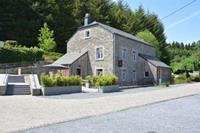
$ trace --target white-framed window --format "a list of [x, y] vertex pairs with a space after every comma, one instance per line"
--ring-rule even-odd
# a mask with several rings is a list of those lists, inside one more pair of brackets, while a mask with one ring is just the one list
[[149, 68], [147, 63], [144, 63], [144, 77], [147, 78], [149, 77]]
[[102, 46], [98, 47], [96, 47], [96, 53], [95, 51], [96, 55], [96, 60], [103, 60], [104, 58], [104, 47]]
[[132, 81], [136, 81], [136, 71], [134, 69], [132, 72]]
[[86, 39], [91, 37], [91, 30], [85, 30], [84, 35], [85, 40]]
[[132, 54], [133, 61], [136, 61], [137, 59], [137, 55], [136, 50], [135, 52], [133, 49]]
[[122, 81], [126, 81], [127, 77], [127, 70], [125, 69], [121, 69], [121, 75]]
[[96, 68], [96, 76], [101, 75], [103, 75], [103, 68]]
[[125, 48], [123, 48], [122, 51], [122, 59], [127, 60], [128, 58], [128, 50]]

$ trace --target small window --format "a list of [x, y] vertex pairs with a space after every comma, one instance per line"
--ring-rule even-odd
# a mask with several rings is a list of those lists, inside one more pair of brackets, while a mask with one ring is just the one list
[[90, 30], [86, 30], [85, 33], [85, 38], [90, 38], [91, 36], [91, 31]]
[[133, 51], [132, 53], [133, 61], [136, 61], [137, 56], [136, 51]]
[[149, 72], [147, 70], [145, 73], [145, 77], [149, 77]]
[[127, 72], [126, 69], [122, 69], [121, 73], [122, 81], [126, 81]]
[[127, 49], [122, 49], [122, 59], [127, 60], [128, 56], [128, 54]]
[[97, 47], [96, 50], [96, 60], [103, 60], [104, 56], [103, 47]]
[[103, 69], [101, 67], [100, 69], [96, 69], [96, 75], [98, 76], [99, 75], [103, 75]]
[[149, 77], [149, 71], [148, 64], [146, 62], [144, 65], [144, 77]]
[[80, 76], [81, 76], [81, 69], [79, 68], [76, 69], [76, 74]]
[[135, 81], [136, 81], [136, 71], [134, 69], [132, 72], [132, 80]]

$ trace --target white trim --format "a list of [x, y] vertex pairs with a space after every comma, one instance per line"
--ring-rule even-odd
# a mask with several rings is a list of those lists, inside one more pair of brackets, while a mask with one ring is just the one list
[[[91, 30], [90, 29], [86, 29], [85, 31], [84, 29], [84, 39], [88, 39], [91, 38]], [[89, 36], [87, 38], [86, 34], [87, 36], [86, 32], [89, 32]]]
[[[148, 63], [144, 62], [144, 74], [144, 78], [149, 78], [150, 76], [149, 68]], [[148, 72], [148, 76], [147, 77], [145, 73]]]
[[[137, 57], [138, 55], [136, 50], [134, 49], [132, 49], [131, 53], [132, 57], [132, 61], [135, 62], [137, 61]], [[134, 60], [133, 54], [135, 51], [135, 58]]]
[[[128, 60], [128, 48], [124, 47], [122, 47], [121, 52], [122, 60]], [[123, 57], [123, 51], [126, 50], [126, 58]]]
[[[104, 46], [95, 46], [95, 57], [96, 61], [103, 60], [104, 60]], [[103, 53], [102, 58], [97, 58], [97, 48], [102, 48], [102, 55]]]
[[102, 69], [102, 73], [104, 76], [104, 67], [95, 67], [95, 76], [99, 76], [97, 74], [97, 69]]
[[[137, 81], [137, 72], [135, 70], [132, 70], [132, 81]], [[135, 74], [134, 73], [135, 73]], [[134, 75], [133, 75], [134, 74]]]
[[[120, 76], [122, 81], [126, 81], [127, 79], [128, 73], [127, 72], [127, 68], [121, 68], [120, 71]], [[123, 76], [122, 71], [123, 73], [125, 69], [125, 79]]]

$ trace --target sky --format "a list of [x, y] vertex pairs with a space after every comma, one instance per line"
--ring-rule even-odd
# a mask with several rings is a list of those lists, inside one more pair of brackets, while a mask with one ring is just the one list
[[[164, 25], [165, 29], [165, 33], [167, 38], [167, 42], [177, 41], [180, 42], [189, 43], [200, 40], [200, 0], [197, 0], [192, 4], [183, 9], [176, 13], [165, 19], [161, 19], [164, 17], [168, 15], [174, 11], [193, 1], [194, 0], [124, 0], [129, 6], [133, 11], [138, 8], [139, 4], [143, 6], [145, 10], [149, 10], [149, 11], [158, 15]], [[116, 0], [115, 0], [113, 1], [118, 1]]]

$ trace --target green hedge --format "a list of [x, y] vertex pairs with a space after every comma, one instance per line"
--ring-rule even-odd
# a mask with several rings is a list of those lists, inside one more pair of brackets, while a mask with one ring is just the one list
[[0, 48], [0, 63], [6, 63], [23, 62], [33, 62], [41, 60], [43, 60], [43, 54], [44, 54], [43, 50], [40, 49], [36, 47], [32, 47], [30, 48], [19, 46], [5, 45], [5, 46]]
[[91, 85], [100, 86], [115, 85], [116, 84], [118, 79], [115, 75], [111, 74], [109, 74], [107, 75], [93, 76], [88, 76], [87, 75], [86, 80], [88, 80]]
[[174, 78], [174, 84], [188, 83], [193, 82], [200, 82], [200, 80], [199, 76], [195, 76], [189, 75], [191, 76], [187, 78], [186, 75], [180, 75]]
[[50, 87], [61, 86], [74, 86], [81, 85], [81, 82], [82, 80], [80, 76], [71, 76], [65, 77], [67, 76], [56, 75], [52, 77], [51, 77], [48, 75], [42, 74], [40, 78], [41, 80], [42, 85], [46, 87]]

